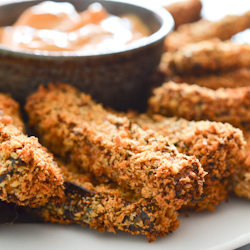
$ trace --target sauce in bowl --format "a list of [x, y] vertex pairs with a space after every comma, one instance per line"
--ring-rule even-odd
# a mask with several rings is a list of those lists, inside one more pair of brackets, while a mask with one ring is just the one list
[[150, 31], [136, 15], [125, 15], [120, 17], [109, 14], [100, 3], [92, 3], [85, 12], [78, 13], [72, 4], [68, 3], [60, 3], [47, 1], [27, 9], [12, 26], [4, 27], [0, 29], [0, 43], [11, 49], [18, 50], [58, 51], [82, 51], [86, 54], [92, 54], [123, 49], [126, 45], [142, 38], [150, 35]]

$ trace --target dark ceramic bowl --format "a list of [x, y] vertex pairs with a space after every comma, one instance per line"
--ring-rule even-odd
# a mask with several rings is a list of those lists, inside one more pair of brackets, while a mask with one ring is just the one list
[[[27, 96], [36, 90], [39, 85], [57, 81], [71, 84], [83, 91], [92, 95], [98, 102], [102, 102], [106, 106], [110, 106], [119, 110], [124, 110], [128, 108], [133, 108], [137, 109], [142, 106], [149, 89], [149, 85], [146, 82], [158, 64], [163, 50], [163, 42], [166, 35], [170, 32], [174, 25], [172, 17], [167, 11], [160, 7], [155, 10], [137, 5], [120, 1], [104, 0], [98, 0], [110, 14], [119, 15], [128, 13], [135, 14], [140, 17], [145, 24], [151, 29], [152, 35], [147, 38], [124, 50], [112, 53], [105, 53], [97, 55], [82, 55], [78, 53], [74, 55], [57, 54], [47, 55], [16, 51], [7, 49], [0, 45], [0, 91], [11, 93], [14, 98], [23, 104]], [[4, 5], [0, 5], [0, 26], [7, 26], [12, 25], [24, 10], [43, 1], [27, 1]], [[94, 0], [69, 0], [75, 7], [77, 11], [84, 11]], [[55, 2], [66, 2], [61, 0]]]

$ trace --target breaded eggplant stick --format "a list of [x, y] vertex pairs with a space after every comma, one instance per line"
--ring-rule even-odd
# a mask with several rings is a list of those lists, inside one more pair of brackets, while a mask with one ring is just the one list
[[140, 195], [144, 198], [152, 199], [163, 206], [175, 206], [178, 208], [192, 199], [199, 197], [202, 191], [203, 182], [205, 173], [199, 162], [194, 156], [190, 157], [179, 153], [174, 146], [169, 143], [167, 139], [159, 135], [153, 131], [144, 131], [137, 125], [132, 123], [125, 117], [119, 117], [110, 113], [101, 106], [93, 102], [89, 96], [68, 85], [61, 84], [57, 86], [51, 84], [47, 90], [41, 86], [37, 93], [32, 94], [28, 99], [26, 106], [26, 110], [30, 118], [30, 125], [35, 128], [44, 144], [53, 152], [65, 158], [69, 159], [76, 164], [81, 166], [86, 171], [93, 172], [97, 177], [105, 175], [125, 188], [133, 190], [136, 194]]
[[173, 16], [175, 23], [175, 28], [183, 24], [194, 22], [200, 19], [200, 14], [202, 6], [201, 1], [199, 0], [182, 0], [177, 2], [164, 6], [171, 14]]
[[250, 86], [250, 69], [248, 68], [242, 68], [231, 71], [225, 72], [219, 72], [215, 74], [211, 74], [200, 76], [189, 76], [191, 75], [175, 76], [171, 77], [171, 79], [175, 82], [181, 83], [185, 82], [189, 84], [194, 84], [198, 85], [202, 87], [206, 87], [215, 90], [219, 88], [232, 88], [245, 87]]
[[240, 168], [239, 168], [232, 174], [229, 185], [229, 191], [230, 191], [237, 195], [237, 196], [245, 198], [250, 200], [250, 130], [246, 130], [248, 131], [244, 131], [244, 137], [246, 138], [247, 144], [245, 148], [246, 149], [242, 151], [242, 158], [243, 160]]
[[232, 70], [250, 66], [250, 44], [234, 44], [230, 42], [221, 42], [207, 41], [203, 41], [198, 43], [190, 44], [174, 52], [167, 52], [163, 54], [162, 59], [160, 65], [160, 70], [164, 73], [169, 76], [176, 75], [202, 75], [206, 74]]
[[55, 162], [53, 162], [52, 158], [43, 148], [35, 137], [27, 137], [18, 129], [13, 125], [11, 117], [7, 116], [1, 116], [0, 119], [0, 200], [8, 202], [13, 202], [22, 205], [33, 207], [41, 205], [51, 199], [58, 200], [63, 197], [63, 179]]
[[151, 241], [155, 240], [157, 236], [163, 236], [179, 227], [179, 222], [177, 218], [178, 213], [176, 212], [174, 208], [159, 208], [157, 205], [143, 199], [139, 199], [136, 201], [130, 201], [126, 199], [124, 193], [120, 191], [115, 185], [111, 188], [112, 185], [106, 184], [93, 185], [93, 177], [89, 174], [82, 174], [76, 173], [66, 167], [62, 167], [66, 188], [66, 201], [58, 204], [53, 203], [49, 203], [31, 212], [42, 217], [47, 221], [54, 222], [58, 222], [62, 224], [67, 224], [76, 223], [84, 226], [88, 225], [98, 231], [102, 232], [106, 231], [115, 233], [119, 230], [125, 231], [134, 235], [143, 234]]
[[250, 126], [250, 87], [244, 87], [233, 89], [222, 89], [214, 90], [197, 86], [198, 85], [178, 84], [173, 82], [163, 83], [162, 86], [154, 90], [154, 95], [149, 100], [149, 107], [148, 112], [151, 114], [161, 114], [170, 117], [175, 116], [184, 118], [188, 120], [193, 120], [197, 121], [202, 120], [208, 120], [220, 122], [227, 122], [236, 127], [248, 129]]
[[230, 181], [229, 190], [239, 197], [242, 197], [250, 200], [250, 170], [249, 165], [243, 165], [243, 167], [238, 169], [231, 177]]
[[144, 114], [138, 116], [133, 113], [128, 113], [128, 117], [138, 124], [145, 130], [151, 129], [157, 131], [159, 134], [169, 138], [170, 142], [175, 145], [179, 152], [189, 155], [195, 155], [200, 161], [205, 171], [209, 172], [209, 176], [213, 179], [220, 179], [229, 176], [237, 167], [237, 161], [236, 157], [241, 149], [244, 147], [246, 143], [243, 137], [243, 134], [241, 130], [236, 128], [229, 124], [225, 124], [217, 122], [203, 121], [188, 121], [184, 119], [175, 117], [169, 118], [159, 115], [154, 115], [150, 117]]
[[8, 95], [6, 94], [0, 93], [0, 114], [5, 115], [12, 117], [13, 123], [17, 128], [23, 132], [25, 131], [25, 128], [24, 123], [23, 123], [19, 104]]
[[139, 116], [131, 112], [127, 116], [141, 126], [144, 130], [151, 129], [156, 130], [160, 135], [167, 136], [170, 140], [177, 148], [179, 152], [189, 155], [194, 155], [198, 158], [204, 169], [208, 173], [205, 177], [205, 182], [203, 188], [202, 200], [200, 201], [189, 202], [187, 206], [198, 211], [206, 209], [213, 211], [220, 202], [227, 200], [228, 196], [227, 187], [227, 182], [226, 178], [235, 171], [238, 165], [238, 160], [237, 156], [242, 149], [245, 143], [241, 130], [235, 128], [229, 124], [224, 124], [215, 122], [205, 121], [197, 122], [174, 118], [167, 118], [160, 115], [155, 115], [151, 118], [144, 114]]
[[[149, 100], [150, 107], [149, 110], [150, 113], [161, 113], [168, 116], [172, 116], [176, 115], [191, 120], [202, 120], [206, 119], [229, 122], [238, 127], [249, 130], [249, 122], [246, 120], [247, 118], [250, 88], [226, 89], [219, 89], [216, 91], [210, 89], [199, 87], [195, 85], [190, 86], [185, 84], [178, 84], [171, 82], [154, 91], [156, 95]], [[234, 159], [238, 161], [237, 168], [230, 178], [228, 189], [232, 192], [241, 197], [250, 198], [250, 139], [249, 132], [244, 133], [247, 139], [247, 145], [245, 150], [242, 150], [243, 155]], [[205, 170], [209, 174], [205, 177], [204, 190], [204, 195], [205, 197], [210, 172], [202, 160], [195, 154], [202, 164]], [[177, 145], [178, 151], [183, 152]], [[225, 189], [227, 185], [223, 185]], [[229, 181], [226, 179], [225, 183]], [[185, 150], [184, 153], [188, 154]], [[185, 130], [182, 132], [186, 133]]]
[[166, 51], [173, 51], [185, 46], [190, 43], [195, 43], [200, 42], [204, 40], [208, 40], [216, 37], [222, 40], [228, 40], [234, 35], [250, 27], [250, 10], [244, 14], [240, 16], [236, 15], [230, 15], [226, 16], [220, 20], [214, 22], [203, 19], [191, 24], [186, 24], [179, 26], [177, 30], [170, 33], [166, 38], [165, 43], [165, 47]]

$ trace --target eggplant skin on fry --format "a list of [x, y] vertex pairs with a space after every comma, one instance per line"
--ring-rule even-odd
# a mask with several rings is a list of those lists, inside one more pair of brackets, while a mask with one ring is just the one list
[[51, 157], [38, 142], [37, 138], [33, 137], [28, 137], [12, 124], [12, 118], [8, 116], [0, 116], [0, 200], [8, 202], [13, 202], [19, 205], [34, 207], [41, 205], [50, 200], [60, 200], [63, 196], [63, 180], [58, 167]]
[[198, 160], [193, 156], [188, 156], [179, 153], [173, 145], [169, 143], [167, 139], [151, 130], [145, 131], [141, 129], [138, 125], [132, 123], [125, 117], [119, 117], [109, 112], [102, 107], [91, 100], [90, 96], [80, 92], [76, 89], [68, 85], [63, 84], [55, 85], [51, 84], [47, 89], [41, 86], [38, 91], [29, 97], [26, 106], [26, 110], [30, 118], [30, 124], [38, 133], [42, 142], [54, 153], [59, 155], [64, 158], [67, 158], [87, 171], [93, 172], [98, 177], [105, 175], [112, 180], [125, 188], [133, 190], [143, 198], [149, 199], [153, 199], [162, 206], [179, 208], [192, 199], [201, 197], [202, 189], [205, 172], [202, 168]]
[[245, 129], [250, 129], [250, 116], [249, 112], [250, 108], [250, 87], [244, 87], [233, 89], [223, 89], [223, 88], [215, 90], [195, 85], [189, 85], [185, 83], [179, 84], [173, 82], [163, 83], [162, 86], [154, 90], [153, 96], [148, 101], [149, 105], [148, 112], [150, 114], [161, 114], [169, 117], [173, 116], [182, 117], [188, 120], [193, 120], [197, 121], [204, 120], [208, 120], [220, 122], [227, 122], [238, 128]]
[[59, 164], [62, 171], [65, 182], [65, 200], [60, 203], [48, 203], [41, 207], [31, 210], [32, 213], [41, 217], [46, 221], [53, 222], [58, 222], [62, 224], [67, 224], [76, 223], [84, 226], [88, 226], [100, 232], [106, 231], [115, 233], [118, 231], [125, 231], [135, 235], [141, 234], [146, 236], [150, 242], [155, 240], [157, 236], [164, 236], [170, 232], [177, 229], [180, 223], [177, 218], [178, 212], [173, 208], [161, 208], [155, 204], [144, 199], [140, 198], [135, 201], [128, 200], [125, 194], [121, 190], [116, 184], [94, 184], [93, 176], [88, 173], [77, 173], [67, 166], [63, 166]]

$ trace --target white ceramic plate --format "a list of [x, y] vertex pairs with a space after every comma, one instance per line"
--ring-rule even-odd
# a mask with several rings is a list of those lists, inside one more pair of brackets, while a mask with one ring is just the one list
[[146, 239], [142, 236], [132, 236], [128, 233], [120, 232], [115, 235], [108, 233], [99, 233], [92, 229], [82, 227], [77, 225], [65, 226], [54, 224], [18, 224], [10, 225], [6, 224], [0, 227], [0, 249], [12, 249], [25, 250], [34, 249], [38, 250], [49, 249], [72, 250], [76, 249], [111, 250], [140, 250], [138, 249], [148, 250], [231, 250], [250, 243], [250, 201], [237, 198], [230, 198], [229, 202], [221, 204], [218, 208], [216, 212], [205, 212], [195, 213], [191, 212], [187, 213], [188, 216], [181, 216], [182, 223], [178, 229], [165, 237], [159, 238], [154, 243], [148, 243]]

